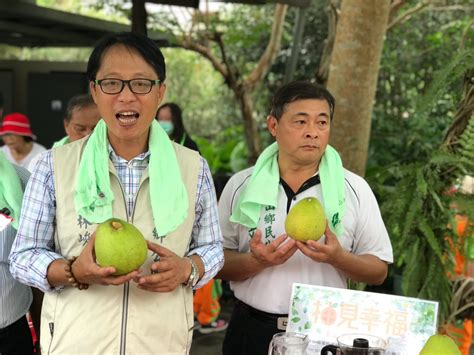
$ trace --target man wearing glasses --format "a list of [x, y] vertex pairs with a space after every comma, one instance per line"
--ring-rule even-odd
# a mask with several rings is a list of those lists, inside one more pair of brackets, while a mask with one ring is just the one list
[[[18, 236], [10, 256], [12, 274], [19, 280], [45, 291], [41, 324], [41, 348], [44, 353], [131, 354], [184, 354], [190, 351], [193, 324], [192, 289], [201, 287], [216, 274], [223, 264], [222, 237], [218, 222], [215, 193], [207, 162], [195, 152], [171, 142], [154, 118], [165, 91], [165, 64], [160, 49], [148, 38], [130, 33], [119, 33], [107, 36], [98, 43], [90, 57], [87, 70], [91, 94], [102, 117], [91, 136], [52, 150], [39, 162], [27, 188]], [[123, 219], [137, 227], [147, 239], [148, 257], [142, 267], [127, 274], [115, 276], [115, 267], [102, 267], [95, 262], [94, 246], [96, 225], [112, 217]]]

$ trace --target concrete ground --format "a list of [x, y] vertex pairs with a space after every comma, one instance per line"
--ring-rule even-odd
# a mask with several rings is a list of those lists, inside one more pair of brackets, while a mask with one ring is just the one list
[[[222, 345], [226, 331], [225, 330], [217, 332], [206, 334], [202, 334], [195, 330], [194, 332], [190, 355], [217, 355], [222, 354]], [[233, 308], [234, 300], [235, 299], [226, 297], [226, 298], [221, 299], [221, 312], [219, 317], [227, 321], [230, 319], [231, 313]]]

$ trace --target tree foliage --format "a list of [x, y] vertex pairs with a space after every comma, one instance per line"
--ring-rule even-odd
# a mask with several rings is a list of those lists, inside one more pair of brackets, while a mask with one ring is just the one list
[[[458, 53], [464, 38], [472, 38], [463, 44], [467, 48], [473, 48], [474, 30], [471, 26], [469, 13], [460, 10], [447, 12], [439, 11], [428, 11], [417, 14], [411, 21], [397, 25], [388, 32], [382, 59], [372, 123], [368, 165], [369, 169], [387, 165], [393, 162], [409, 162], [427, 158], [432, 151], [437, 148], [453, 118], [455, 105], [459, 101], [462, 90], [462, 83], [459, 79], [459, 72], [438, 82], [444, 93], [438, 96], [435, 102], [432, 97], [424, 96], [434, 79], [434, 74], [444, 67], [453, 67], [453, 54]], [[465, 37], [464, 33], [466, 30], [472, 35]], [[419, 100], [420, 96], [424, 97], [423, 102]], [[450, 68], [447, 73], [454, 73]], [[459, 65], [458, 70], [464, 67]]]
[[[469, 123], [459, 138], [456, 146], [448, 146], [439, 141], [437, 148], [426, 154], [426, 158], [404, 163], [396, 162], [376, 175], [379, 184], [371, 180], [382, 202], [381, 207], [392, 242], [396, 264], [401, 270], [403, 277], [402, 289], [405, 295], [434, 300], [440, 302], [440, 321], [445, 320], [448, 314], [452, 293], [451, 283], [447, 275], [453, 268], [453, 251], [450, 244], [457, 243], [456, 235], [451, 228], [455, 213], [468, 213], [451, 208], [452, 197], [446, 192], [464, 176], [474, 174], [474, 135], [473, 102], [461, 101], [470, 107]], [[473, 68], [473, 50], [461, 53], [453, 59], [454, 66], [448, 66], [434, 77], [436, 78], [425, 96], [418, 98], [418, 112], [426, 119], [435, 120], [438, 114], [432, 109], [446, 93], [446, 88], [441, 89], [440, 83], [448, 77], [453, 81], [462, 81], [464, 73], [469, 73]], [[472, 89], [471, 76], [464, 83]], [[474, 208], [473, 199], [465, 206], [469, 209]]]
[[230, 91], [222, 83], [222, 79], [209, 63], [195, 53], [177, 48], [164, 48], [163, 52], [166, 59], [167, 71], [167, 90], [164, 102], [176, 102], [183, 109], [183, 118], [186, 129], [193, 137], [201, 137], [211, 140], [226, 128], [239, 125], [241, 121], [239, 111]]

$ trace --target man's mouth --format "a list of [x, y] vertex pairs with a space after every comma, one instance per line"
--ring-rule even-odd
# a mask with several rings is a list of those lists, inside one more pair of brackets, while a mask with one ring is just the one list
[[138, 120], [139, 116], [140, 116], [138, 112], [134, 111], [121, 111], [123, 112], [118, 112], [116, 115], [116, 117], [122, 125], [129, 125], [133, 124]]

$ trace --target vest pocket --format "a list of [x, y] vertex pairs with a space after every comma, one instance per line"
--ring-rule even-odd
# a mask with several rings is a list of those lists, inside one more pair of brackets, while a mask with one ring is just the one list
[[59, 296], [60, 292], [56, 292], [52, 293], [45, 293], [42, 307], [41, 316], [41, 331], [40, 342], [41, 352], [44, 354], [50, 354], [52, 350], [53, 338], [54, 340], [55, 322], [56, 310]]

